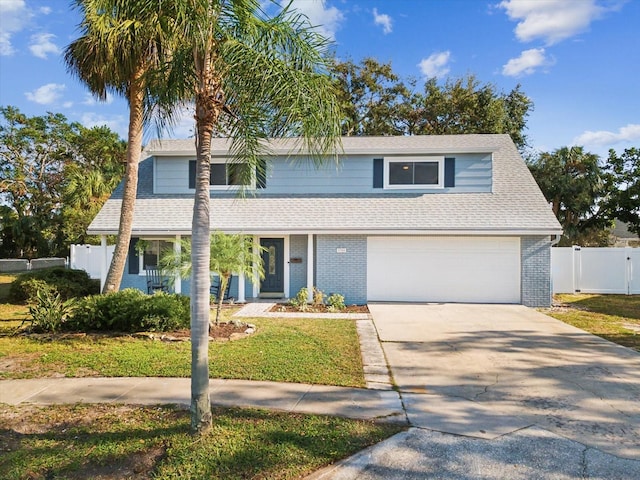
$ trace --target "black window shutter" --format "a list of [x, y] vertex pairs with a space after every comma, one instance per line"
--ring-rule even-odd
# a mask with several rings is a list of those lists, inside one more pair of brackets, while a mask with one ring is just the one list
[[444, 158], [445, 163], [444, 168], [445, 168], [444, 181], [444, 187], [455, 187], [455, 158]]
[[266, 168], [267, 170], [266, 160], [260, 159], [258, 164], [256, 168], [256, 188], [262, 189], [266, 188], [267, 175]]
[[139, 258], [138, 254], [137, 249], [138, 238], [131, 238], [129, 247], [128, 262], [128, 274], [139, 274]]
[[191, 189], [195, 189], [196, 177], [196, 161], [194, 160], [190, 160], [189, 162], [188, 173], [188, 188]]
[[373, 159], [373, 188], [383, 188], [384, 184], [383, 177], [384, 179], [384, 164], [382, 158]]

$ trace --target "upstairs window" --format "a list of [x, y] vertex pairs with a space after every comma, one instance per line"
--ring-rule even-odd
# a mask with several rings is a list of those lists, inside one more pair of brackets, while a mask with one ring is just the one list
[[427, 157], [388, 157], [384, 159], [384, 188], [389, 189], [403, 189], [444, 188], [444, 157], [434, 156]]
[[210, 180], [210, 185], [215, 186], [247, 186], [252, 184], [252, 177], [250, 174], [248, 164], [244, 163], [227, 164], [213, 163], [211, 165]]
[[[251, 170], [248, 164], [244, 163], [210, 163], [210, 187], [217, 189], [223, 189], [242, 186], [253, 187], [256, 181], [256, 175]], [[196, 165], [196, 160], [189, 160], [189, 189], [195, 189]]]

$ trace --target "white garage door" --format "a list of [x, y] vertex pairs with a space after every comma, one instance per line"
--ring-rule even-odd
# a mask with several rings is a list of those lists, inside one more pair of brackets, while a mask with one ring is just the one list
[[369, 237], [367, 248], [367, 293], [369, 301], [459, 302], [480, 303], [520, 303], [520, 239], [516, 237]]

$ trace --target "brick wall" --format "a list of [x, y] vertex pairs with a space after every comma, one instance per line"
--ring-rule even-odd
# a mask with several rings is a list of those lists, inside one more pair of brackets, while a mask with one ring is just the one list
[[551, 283], [550, 236], [523, 236], [521, 239], [521, 298], [522, 304], [531, 307], [547, 307], [551, 305]]
[[365, 304], [367, 299], [367, 240], [365, 235], [317, 235], [316, 240], [316, 248], [315, 252], [316, 262], [315, 285], [326, 294], [337, 293], [344, 295], [346, 304]]

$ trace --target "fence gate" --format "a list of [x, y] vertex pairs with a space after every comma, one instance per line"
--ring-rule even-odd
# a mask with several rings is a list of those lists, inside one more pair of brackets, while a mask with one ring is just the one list
[[640, 294], [640, 249], [628, 247], [622, 248], [611, 248], [581, 247], [575, 246], [573, 247], [555, 247], [551, 249], [553, 290], [554, 293], [581, 293], [629, 294]]

